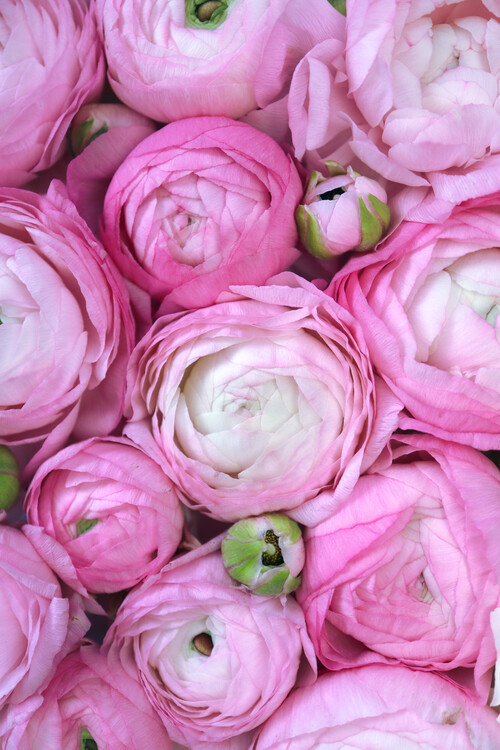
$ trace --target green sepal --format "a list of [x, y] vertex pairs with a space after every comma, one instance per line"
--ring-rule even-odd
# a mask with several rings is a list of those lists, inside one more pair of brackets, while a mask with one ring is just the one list
[[96, 742], [90, 733], [86, 728], [82, 728], [80, 735], [80, 746], [79, 750], [98, 750], [98, 746]]
[[381, 221], [367, 208], [362, 198], [359, 197], [361, 233], [362, 239], [356, 249], [359, 251], [365, 251], [373, 248], [381, 238], [383, 230]]
[[328, 160], [324, 162], [329, 173], [330, 177], [333, 177], [341, 175], [346, 175], [347, 173], [346, 169], [338, 162], [333, 160]]
[[77, 533], [77, 537], [82, 535], [94, 527], [98, 523], [98, 519], [89, 519], [83, 518], [77, 523], [76, 527]]
[[269, 596], [277, 596], [290, 593], [298, 588], [301, 582], [301, 577], [295, 578], [291, 577], [287, 568], [284, 569], [278, 569], [274, 575], [264, 584], [254, 590], [254, 593], [258, 595]]
[[316, 257], [327, 259], [331, 258], [332, 254], [328, 246], [324, 241], [320, 227], [316, 219], [311, 213], [308, 207], [302, 204], [297, 207], [295, 214], [295, 218], [300, 238], [303, 244], [310, 253]]
[[8, 510], [16, 501], [20, 492], [19, 469], [17, 461], [11, 450], [5, 446], [0, 446], [0, 510]]
[[339, 12], [343, 15], [346, 16], [346, 0], [328, 0], [331, 5]]
[[231, 567], [241, 565], [248, 560], [252, 561], [256, 556], [261, 554], [263, 546], [262, 540], [249, 541], [242, 546], [241, 542], [246, 540], [240, 537], [236, 539], [224, 539], [221, 546], [224, 564], [227, 567]]
[[383, 232], [385, 233], [389, 227], [390, 221], [390, 210], [387, 204], [386, 204], [372, 194], [368, 194], [368, 198], [373, 207], [380, 218], [382, 222], [383, 226]]

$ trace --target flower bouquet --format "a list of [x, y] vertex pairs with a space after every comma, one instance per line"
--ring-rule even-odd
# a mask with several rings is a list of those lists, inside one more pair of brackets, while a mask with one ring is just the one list
[[496, 0], [52, 0], [2, 0], [0, 21], [0, 750], [305, 750], [309, 748], [499, 750], [500, 740], [500, 458], [500, 3]]

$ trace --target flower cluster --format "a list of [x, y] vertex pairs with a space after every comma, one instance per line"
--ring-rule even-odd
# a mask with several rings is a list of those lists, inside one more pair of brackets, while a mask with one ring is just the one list
[[82, 750], [257, 750], [371, 748], [498, 750], [500, 691], [500, 285], [500, 5], [496, 0], [98, 0], [6, 0], [0, 9], [0, 700], [0, 746], [6, 750], [78, 747]]

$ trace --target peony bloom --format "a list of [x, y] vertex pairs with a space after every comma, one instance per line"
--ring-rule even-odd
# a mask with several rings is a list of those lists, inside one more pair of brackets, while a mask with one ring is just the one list
[[187, 504], [221, 520], [233, 521], [268, 511], [287, 510], [287, 514], [302, 523], [313, 524], [326, 517], [347, 498], [360, 473], [377, 457], [395, 426], [400, 405], [373, 374], [360, 331], [354, 319], [314, 285], [288, 272], [273, 278], [265, 287], [232, 287], [236, 293], [229, 301], [182, 315], [161, 317], [136, 348], [130, 362], [126, 434], [157, 459], [185, 496]]
[[121, 672], [117, 675], [109, 667], [104, 656], [93, 645], [85, 644], [80, 649], [66, 657], [59, 665], [49, 685], [43, 693], [43, 703], [33, 712], [23, 717], [23, 706], [12, 709], [4, 722], [0, 722], [0, 739], [3, 750], [32, 750], [37, 747], [60, 749], [67, 748], [129, 750], [171, 750], [172, 745], [162, 724], [147, 699], [141, 686], [133, 680], [129, 679]]
[[188, 0], [98, 0], [98, 11], [109, 69], [108, 75], [113, 90], [123, 102], [152, 118], [163, 122], [201, 115], [221, 115], [237, 119], [256, 107], [254, 81], [264, 47], [272, 32], [274, 23], [290, 0], [255, 0], [251, 2], [196, 2]]
[[29, 487], [25, 502], [28, 523], [40, 526], [63, 546], [70, 558], [83, 585], [90, 592], [112, 592], [130, 588], [148, 575], [158, 572], [174, 553], [182, 536], [183, 516], [178, 498], [170, 481], [155, 462], [139, 448], [124, 438], [94, 438], [81, 443], [71, 445], [48, 460], [39, 469]]
[[22, 532], [17, 529], [0, 524], [0, 597], [2, 656], [0, 663], [0, 706], [18, 704], [34, 695], [47, 683], [57, 663], [83, 634], [88, 623], [81, 613], [70, 612], [70, 602], [62, 596], [60, 585], [52, 570], [48, 567]]
[[344, 510], [308, 532], [303, 583], [298, 593], [317, 655], [325, 666], [334, 670], [376, 662], [388, 663], [399, 661], [414, 667], [444, 671], [459, 670], [454, 678], [465, 683], [463, 667], [473, 669], [477, 692], [486, 700], [496, 653], [489, 617], [500, 598], [500, 556], [495, 532], [500, 525], [500, 473], [493, 463], [471, 448], [421, 435], [408, 435], [396, 438], [389, 449], [358, 481]]
[[292, 598], [270, 598], [253, 595], [234, 585], [223, 566], [220, 552], [199, 548], [165, 567], [159, 575], [151, 577], [127, 596], [103, 644], [111, 668], [118, 676], [120, 668], [142, 685], [173, 740], [191, 747], [203, 747], [205, 743], [214, 743], [214, 747], [254, 728], [270, 716], [281, 703], [295, 683], [302, 660], [310, 662], [309, 672], [315, 673], [315, 661], [300, 607]]
[[36, 173], [53, 165], [62, 155], [66, 146], [66, 133], [72, 119], [83, 103], [99, 97], [104, 81], [104, 58], [95, 23], [93, 2], [89, 3], [84, 0], [4, 0], [0, 13], [0, 131], [2, 135], [0, 146], [0, 183], [5, 186], [21, 186], [33, 178]]
[[299, 256], [294, 247], [297, 237], [293, 214], [302, 194], [301, 181], [291, 160], [271, 138], [248, 125], [223, 118], [195, 118], [170, 124], [143, 141], [128, 157], [116, 173], [106, 194], [101, 232], [104, 245], [125, 276], [162, 303], [162, 311], [169, 312], [184, 308], [196, 308], [214, 303], [221, 291], [236, 283], [264, 283], [272, 275], [287, 268]]
[[408, 413], [400, 418], [400, 427], [431, 433], [444, 438], [470, 444], [482, 450], [500, 447], [500, 259], [500, 219], [497, 204], [500, 193], [459, 206], [443, 224], [427, 225], [406, 222], [371, 256], [353, 259], [335, 278], [332, 287], [335, 298], [355, 316], [363, 329], [373, 365], [405, 406]]
[[320, 675], [315, 684], [295, 690], [259, 731], [251, 750], [329, 750], [389, 748], [393, 750], [495, 750], [500, 746], [500, 726], [492, 709], [478, 705], [466, 697], [462, 692], [438, 675], [416, 672], [404, 667], [373, 666]]
[[310, 253], [320, 258], [328, 259], [352, 250], [361, 252], [373, 249], [388, 229], [390, 218], [386, 191], [374, 180], [361, 176], [349, 167], [345, 169], [335, 162], [326, 162], [330, 177], [326, 179], [320, 172], [313, 172], [302, 203], [297, 208], [295, 215], [301, 241]]
[[133, 340], [133, 325], [126, 290], [116, 270], [59, 186], [53, 183], [46, 198], [27, 191], [5, 188], [0, 193], [0, 341], [3, 354], [0, 370], [0, 439], [7, 444], [44, 444], [35, 460], [39, 462], [60, 448], [72, 432], [80, 438], [98, 434], [108, 434], [121, 418], [126, 364]]

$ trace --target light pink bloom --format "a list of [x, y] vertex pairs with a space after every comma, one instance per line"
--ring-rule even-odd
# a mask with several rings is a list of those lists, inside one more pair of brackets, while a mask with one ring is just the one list
[[60, 448], [72, 432], [80, 438], [111, 432], [122, 415], [125, 370], [133, 338], [133, 325], [126, 290], [115, 268], [63, 192], [61, 185], [53, 183], [46, 198], [28, 191], [4, 188], [0, 193], [0, 343], [3, 354], [0, 370], [0, 441], [11, 445], [29, 443], [43, 447], [35, 459], [39, 462]]
[[201, 21], [200, 5], [210, 8], [208, 3], [197, 4], [183, 0], [98, 0], [98, 10], [109, 69], [108, 75], [113, 90], [124, 103], [161, 122], [202, 115], [221, 115], [238, 118], [255, 108], [254, 81], [264, 47], [272, 32], [274, 23], [290, 0], [255, 0], [251, 2], [219, 3], [213, 17]]
[[183, 517], [179, 501], [170, 481], [156, 463], [139, 448], [124, 438], [95, 438], [68, 447], [51, 458], [40, 467], [29, 487], [25, 503], [28, 523], [40, 526], [63, 546], [71, 559], [81, 582], [89, 592], [111, 592], [131, 588], [146, 576], [159, 571], [175, 552], [182, 536]]
[[496, 721], [496, 715], [489, 707], [479, 706], [440, 676], [413, 671], [405, 667], [373, 666], [347, 670], [336, 674], [322, 674], [313, 685], [295, 690], [269, 720], [262, 726], [250, 750], [343, 750], [348, 747], [358, 750], [373, 750], [377, 748], [403, 750], [496, 750], [500, 745], [500, 726]]
[[101, 235], [106, 248], [126, 277], [163, 303], [163, 311], [200, 307], [215, 302], [219, 294], [235, 283], [263, 283], [272, 275], [287, 268], [299, 255], [294, 248], [297, 236], [293, 213], [302, 195], [301, 181], [291, 160], [271, 138], [248, 125], [223, 118], [206, 117], [172, 123], [143, 141], [127, 158], [115, 175], [106, 194]]
[[403, 428], [414, 429], [472, 445], [482, 450], [500, 448], [500, 219], [497, 208], [499, 193], [459, 206], [443, 224], [427, 225], [405, 222], [373, 255], [352, 259], [333, 280], [333, 292], [337, 300], [354, 314], [363, 329], [373, 365], [405, 405], [407, 412], [402, 415], [400, 424]]
[[84, 0], [5, 0], [2, 4], [0, 22], [0, 184], [19, 187], [33, 178], [36, 173], [53, 165], [62, 155], [66, 146], [66, 133], [72, 119], [83, 103], [99, 97], [104, 81], [104, 58], [95, 23], [93, 1], [89, 3]]
[[77, 617], [71, 623], [70, 616], [70, 602], [62, 596], [60, 585], [52, 570], [48, 567], [22, 532], [17, 529], [0, 524], [0, 629], [2, 645], [0, 664], [0, 707], [6, 704], [19, 704], [39, 691], [48, 681], [58, 662], [84, 633], [88, 622]]
[[256, 727], [273, 713], [296, 682], [301, 662], [304, 669], [303, 679], [309, 679], [315, 675], [315, 661], [300, 607], [293, 598], [270, 598], [253, 595], [234, 585], [223, 566], [220, 552], [200, 548], [166, 566], [160, 574], [151, 577], [128, 595], [105, 639], [104, 646], [112, 671], [122, 669], [142, 685], [173, 740], [191, 747], [203, 747], [205, 743], [214, 743], [214, 747]]
[[499, 8], [494, 4], [473, 0], [466, 4], [458, 0], [422, 2], [408, 0], [347, 0], [345, 54], [332, 42], [323, 42], [310, 52], [296, 71], [290, 88], [289, 111], [293, 139], [299, 156], [306, 150], [319, 149], [342, 163], [349, 160], [333, 153], [343, 146], [375, 172], [394, 182], [409, 186], [432, 186], [438, 197], [455, 203], [499, 189], [500, 137], [499, 91], [500, 65], [496, 52], [500, 39]]
[[129, 750], [170, 750], [172, 745], [162, 724], [147, 699], [143, 689], [136, 681], [127, 678], [121, 671], [117, 674], [110, 669], [105, 657], [93, 645], [85, 644], [80, 649], [66, 657], [59, 665], [49, 685], [43, 693], [43, 703], [33, 712], [26, 711], [28, 706], [13, 707], [0, 725], [1, 741], [3, 750], [32, 750], [37, 747], [44, 748], [67, 748]]
[[136, 348], [130, 363], [126, 434], [157, 459], [182, 491], [189, 505], [219, 519], [232, 521], [267, 511], [282, 510], [301, 523], [316, 524], [346, 500], [360, 473], [378, 456], [395, 426], [400, 404], [373, 374], [360, 331], [354, 319], [314, 285], [288, 272], [271, 279], [266, 286], [235, 287], [232, 300], [186, 314], [161, 317]]
[[310, 530], [306, 538], [306, 565], [298, 594], [319, 659], [333, 670], [370, 663], [399, 661], [415, 667], [445, 671], [469, 688], [463, 667], [473, 669], [476, 689], [484, 700], [489, 692], [491, 669], [495, 662], [495, 650], [489, 615], [500, 601], [500, 558], [495, 531], [500, 524], [500, 473], [493, 463], [471, 448], [425, 436], [400, 436], [364, 476], [359, 479], [345, 507], [332, 518]]

